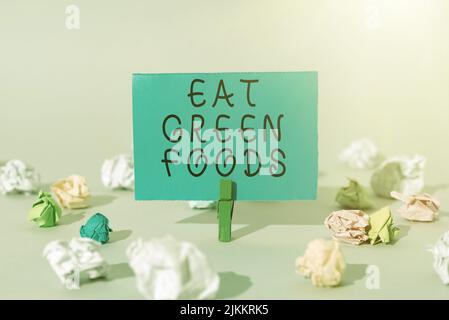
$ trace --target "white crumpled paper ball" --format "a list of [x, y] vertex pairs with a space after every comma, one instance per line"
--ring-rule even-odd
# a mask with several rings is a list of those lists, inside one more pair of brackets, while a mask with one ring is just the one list
[[170, 235], [162, 238], [145, 241], [140, 239], [130, 244], [127, 250], [127, 254], [129, 259], [129, 264], [136, 276], [137, 287], [140, 293], [144, 295], [146, 299], [164, 300], [183, 299], [208, 299], [214, 297], [219, 287], [219, 277], [211, 268], [205, 255], [192, 243], [174, 240]]
[[424, 186], [424, 170], [426, 159], [420, 155], [416, 155], [412, 157], [402, 156], [393, 157], [383, 162], [380, 166], [373, 174], [371, 178], [371, 186], [373, 190], [378, 196], [386, 198], [391, 198], [391, 192], [396, 191], [406, 196], [411, 196], [419, 193]]
[[19, 160], [9, 160], [4, 166], [0, 167], [0, 193], [5, 194], [16, 192], [23, 193], [34, 193], [38, 191], [40, 178], [33, 168], [26, 165], [23, 161]]
[[433, 267], [435, 271], [445, 285], [449, 284], [449, 231], [441, 236], [434, 246], [429, 249], [433, 254], [434, 263], [433, 261]]
[[102, 166], [101, 175], [102, 181], [104, 185], [108, 188], [113, 189], [125, 189], [134, 190], [134, 165], [133, 158], [129, 155], [118, 155], [110, 159], [105, 160]]
[[216, 207], [216, 201], [189, 201], [188, 203], [190, 208], [193, 209], [212, 209]]
[[68, 289], [78, 289], [83, 278], [94, 279], [106, 276], [109, 267], [107, 263], [103, 258], [98, 251], [101, 244], [89, 238], [73, 238], [70, 242], [66, 241], [51, 241], [44, 249], [43, 255], [47, 260], [61, 282]]
[[383, 157], [374, 143], [370, 140], [366, 138], [353, 141], [350, 145], [341, 152], [339, 156], [340, 161], [346, 164], [350, 167], [358, 169], [371, 169], [377, 166], [381, 162]]

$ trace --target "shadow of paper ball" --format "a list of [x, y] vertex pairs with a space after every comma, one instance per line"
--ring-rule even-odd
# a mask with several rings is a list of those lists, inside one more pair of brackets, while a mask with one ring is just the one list
[[97, 207], [106, 205], [111, 203], [117, 198], [116, 196], [108, 195], [92, 195], [89, 201], [89, 207]]
[[128, 230], [122, 230], [114, 231], [110, 232], [109, 237], [109, 243], [113, 243], [119, 241], [127, 239], [132, 233], [132, 230], [126, 229]]
[[130, 267], [128, 263], [124, 262], [122, 263], [118, 263], [110, 265], [109, 266], [108, 272], [106, 276], [95, 279], [89, 279], [87, 273], [81, 273], [80, 278], [80, 285], [83, 286], [100, 282], [108, 282], [123, 279], [134, 277], [134, 272]]
[[366, 274], [366, 270], [368, 266], [367, 264], [352, 264], [348, 263], [347, 262], [345, 271], [342, 279], [341, 286], [353, 285], [356, 281], [362, 280], [365, 276]]
[[439, 212], [439, 216], [442, 217], [449, 217], [449, 211], [445, 211], [441, 210]]
[[116, 264], [110, 265], [108, 274], [106, 278], [107, 281], [111, 281], [121, 279], [127, 278], [134, 277], [134, 273], [132, 269], [130, 267], [128, 263], [118, 263]]
[[78, 213], [75, 213], [63, 214], [59, 222], [59, 225], [68, 225], [79, 221], [83, 219], [86, 213], [87, 212], [82, 212]]
[[234, 272], [230, 271], [228, 272], [220, 272], [219, 274], [220, 282], [220, 286], [215, 298], [218, 299], [224, 299], [233, 298], [241, 294], [246, 291], [251, 287], [252, 283], [249, 277], [244, 275], [240, 275]]
[[401, 240], [403, 238], [407, 237], [408, 233], [409, 233], [410, 227], [409, 225], [397, 225], [398, 229], [399, 227], [399, 232], [397, 236], [395, 237], [391, 243], [392, 244], [394, 244]]

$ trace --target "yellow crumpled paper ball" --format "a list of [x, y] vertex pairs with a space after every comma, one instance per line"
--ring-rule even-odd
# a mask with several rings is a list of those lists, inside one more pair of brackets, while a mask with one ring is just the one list
[[90, 196], [88, 188], [85, 177], [77, 175], [72, 175], [68, 177], [60, 180], [54, 183], [51, 187], [51, 189], [61, 206], [65, 208], [72, 209], [76, 209], [83, 208], [87, 207]]
[[345, 268], [345, 261], [340, 249], [339, 243], [333, 240], [315, 239], [309, 243], [305, 252], [304, 256], [297, 258], [295, 262], [296, 269], [298, 273], [312, 280], [313, 285], [320, 287], [330, 287], [339, 285], [341, 281]]

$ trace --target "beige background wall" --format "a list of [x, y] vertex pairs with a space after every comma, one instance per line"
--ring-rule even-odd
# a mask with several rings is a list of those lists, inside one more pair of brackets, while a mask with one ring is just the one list
[[[343, 0], [277, 1], [257, 0], [99, 1], [0, 1], [0, 159], [21, 158], [29, 161], [43, 173], [43, 179], [49, 181], [74, 172], [99, 176], [98, 169], [103, 158], [119, 152], [129, 152], [131, 143], [131, 73], [136, 72], [183, 72], [317, 70], [319, 74], [320, 165], [323, 171], [335, 164], [338, 151], [352, 139], [364, 136], [371, 137], [387, 154], [404, 153], [421, 153], [429, 157], [428, 177], [430, 181], [449, 179], [449, 136], [447, 132], [449, 115], [449, 0]], [[65, 26], [65, 7], [70, 4], [77, 4], [81, 11], [81, 30], [67, 30]], [[73, 157], [80, 152], [85, 156]]]

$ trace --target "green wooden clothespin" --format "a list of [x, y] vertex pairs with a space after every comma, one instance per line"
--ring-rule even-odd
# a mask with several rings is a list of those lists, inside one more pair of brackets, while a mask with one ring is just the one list
[[232, 180], [226, 179], [222, 179], [220, 182], [220, 191], [218, 204], [217, 209], [218, 218], [219, 234], [219, 242], [231, 242], [231, 225], [233, 212], [234, 200], [234, 195], [233, 184]]

